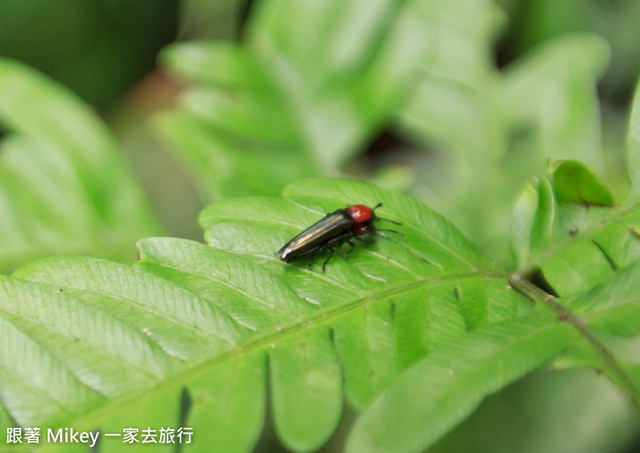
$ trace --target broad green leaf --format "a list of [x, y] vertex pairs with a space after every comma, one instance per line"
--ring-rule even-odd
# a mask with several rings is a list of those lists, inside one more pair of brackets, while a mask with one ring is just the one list
[[[568, 321], [580, 332], [586, 344], [579, 348], [563, 359], [564, 366], [589, 366], [603, 371], [612, 381], [620, 386], [636, 400], [640, 394], [640, 382], [635, 367], [625, 363], [598, 338], [598, 333], [592, 333], [589, 327], [619, 336], [637, 336], [640, 331], [636, 328], [640, 318], [634, 292], [640, 255], [640, 241], [636, 230], [640, 213], [637, 204], [622, 209], [614, 207], [611, 194], [589, 169], [579, 162], [569, 161], [562, 163], [556, 170], [555, 192], [559, 202], [559, 220], [554, 227], [553, 242], [550, 248], [537, 257], [524, 272], [535, 277], [544, 290], [564, 297], [557, 302], [550, 295], [536, 296], [542, 303], [548, 303], [555, 307], [560, 320]], [[522, 290], [520, 283], [516, 283], [517, 290]]]
[[637, 201], [640, 197], [640, 83], [639, 83], [634, 97], [630, 120], [628, 141], [627, 148], [627, 164], [628, 172], [631, 184], [631, 190], [629, 196], [629, 201]]
[[198, 42], [174, 45], [163, 52], [161, 61], [173, 73], [196, 82], [196, 86], [181, 94], [181, 109], [158, 116], [155, 126], [174, 144], [178, 158], [188, 165], [205, 197], [218, 199], [226, 196], [279, 194], [286, 183], [310, 176], [337, 173], [395, 113], [412, 92], [420, 76], [419, 66], [434, 50], [434, 32], [442, 5], [422, 0], [411, 0], [407, 2], [347, 0], [314, 1], [276, 0], [261, 3], [253, 9], [247, 29], [247, 40], [241, 44]]
[[[512, 230], [512, 247], [520, 265], [521, 273], [528, 275], [536, 274], [544, 279], [549, 286], [548, 290], [563, 297], [576, 296], [610, 279], [618, 269], [628, 266], [640, 259], [640, 237], [637, 232], [640, 227], [640, 211], [637, 205], [615, 206], [610, 192], [585, 165], [576, 161], [564, 161], [555, 169], [553, 190], [547, 182], [547, 205], [554, 208], [545, 214], [539, 212], [534, 188], [525, 191], [515, 209]], [[540, 243], [536, 253], [530, 253], [526, 261], [521, 258], [527, 254], [527, 235], [535, 235]], [[534, 217], [539, 215], [538, 223], [534, 225]], [[557, 207], [554, 200], [558, 201]]]
[[[295, 452], [319, 449], [332, 434], [341, 416], [344, 398], [355, 410], [365, 410], [406, 368], [474, 332], [515, 319], [518, 305], [527, 301], [520, 293], [508, 289], [505, 278], [495, 274], [490, 260], [443, 217], [409, 197], [360, 182], [344, 180], [308, 180], [288, 187], [283, 198], [250, 198], [221, 201], [207, 209], [201, 217], [210, 245], [167, 237], [139, 241], [139, 261], [132, 267], [93, 258], [49, 258], [29, 264], [3, 279], [0, 288], [0, 327], [11, 338], [0, 358], [2, 408], [21, 426], [73, 426], [79, 430], [117, 433], [126, 428], [193, 427], [195, 450], [204, 451], [213, 443], [231, 451], [249, 451], [257, 440], [265, 415], [267, 385], [275, 430], [283, 443]], [[403, 222], [400, 235], [382, 234], [374, 244], [358, 247], [347, 261], [335, 257], [324, 274], [318, 264], [308, 270], [305, 263], [283, 264], [275, 254], [282, 243], [325, 213], [355, 201], [368, 204], [383, 203], [377, 212], [383, 217]], [[117, 452], [123, 445], [120, 439], [102, 438], [100, 449]], [[63, 451], [65, 446], [49, 444], [46, 450]], [[132, 450], [147, 447], [139, 442]]]
[[[276, 195], [281, 192], [282, 181], [289, 181], [315, 174], [310, 160], [301, 156], [296, 146], [273, 146], [269, 144], [253, 144], [251, 151], [247, 151], [245, 144], [240, 143], [231, 136], [225, 136], [218, 133], [215, 127], [202, 118], [187, 112], [175, 112], [156, 116], [155, 122], [169, 141], [182, 149], [181, 156], [190, 173], [194, 175], [202, 199], [254, 194], [265, 195]], [[280, 162], [284, 165], [273, 165], [273, 162]], [[291, 120], [282, 120], [287, 125]]]
[[610, 192], [591, 170], [581, 163], [577, 161], [569, 160], [561, 163], [554, 171], [554, 191], [559, 204], [568, 204], [573, 203], [586, 205], [607, 206], [613, 206], [614, 202], [612, 194]]
[[[185, 418], [187, 423], [195, 427], [201, 427], [197, 434], [201, 438], [197, 441], [201, 445], [214, 445], [222, 451], [250, 451], [260, 435], [265, 417], [266, 383], [266, 369], [263, 354], [255, 354], [234, 357], [221, 363], [215, 372], [196, 375], [188, 384], [192, 407]], [[207, 426], [217, 427], [207, 430]]]
[[0, 59], [0, 122], [7, 132], [0, 145], [0, 269], [16, 266], [36, 257], [58, 253], [98, 254], [120, 260], [130, 255], [131, 246], [137, 239], [160, 231], [148, 205], [127, 169], [117, 144], [102, 122], [75, 95], [20, 63]]
[[640, 335], [640, 295], [637, 290], [637, 286], [640, 276], [640, 263], [636, 262], [617, 271], [611, 279], [591, 290], [587, 294], [572, 298], [567, 304], [576, 314], [584, 317], [594, 328], [603, 330], [620, 336], [635, 336]]
[[531, 236], [534, 219], [538, 213], [539, 198], [538, 189], [538, 182], [534, 180], [527, 184], [525, 188], [520, 195], [514, 207], [511, 229], [510, 244], [512, 253], [514, 257], [516, 266], [520, 268], [522, 264], [527, 262], [531, 246]]
[[607, 66], [610, 52], [605, 40], [595, 35], [577, 33], [556, 38], [540, 45], [523, 58], [505, 69], [504, 76], [504, 90], [500, 92], [503, 100], [505, 118], [513, 127], [519, 125], [532, 125], [535, 129], [536, 142], [543, 158], [562, 159], [578, 159], [594, 169], [601, 169], [600, 128], [599, 109], [597, 101], [596, 80]]
[[574, 295], [590, 289], [593, 285], [604, 281], [613, 276], [614, 272], [602, 251], [594, 242], [586, 241], [569, 245], [559, 253], [544, 261], [540, 266], [545, 276], [556, 293], [563, 296]]
[[[589, 367], [604, 375], [613, 383], [623, 390], [623, 394], [633, 402], [637, 407], [636, 403], [640, 397], [640, 363], [637, 354], [638, 337], [622, 336], [607, 333], [608, 326], [604, 324], [604, 330], [593, 330], [588, 327], [583, 319], [573, 318], [578, 321], [576, 325], [586, 341], [578, 345], [554, 363], [559, 370], [576, 367]], [[636, 320], [628, 318], [627, 322], [632, 323]], [[591, 324], [596, 325], [598, 322], [596, 318]], [[585, 296], [588, 298], [592, 296], [588, 292]], [[629, 313], [632, 317], [635, 313]], [[615, 325], [612, 330], [616, 329]]]
[[[489, 29], [490, 7], [482, 2], [474, 2], [473, 6], [458, 7], [452, 15], [464, 21], [467, 27], [456, 29], [461, 38], [451, 42], [441, 41], [451, 49], [437, 55], [467, 55], [457, 48], [472, 40], [464, 49], [475, 49], [474, 56], [458, 60], [454, 56], [446, 71], [438, 69], [438, 60], [425, 70], [427, 74], [414, 100], [401, 118], [402, 126], [425, 140], [430, 150], [436, 145], [437, 156], [424, 160], [418, 171], [427, 175], [416, 190], [426, 202], [436, 207], [459, 226], [467, 236], [485, 248], [492, 250], [500, 261], [510, 262], [508, 243], [504, 239], [509, 233], [513, 205], [531, 177], [547, 177], [546, 159], [579, 159], [598, 171], [602, 168], [599, 109], [596, 87], [597, 78], [602, 74], [608, 59], [608, 46], [602, 38], [587, 34], [573, 34], [546, 41], [512, 62], [500, 71], [491, 64], [491, 44], [495, 39]], [[473, 61], [474, 70], [465, 70], [465, 60]], [[449, 2], [453, 9], [460, 2]]]
[[[547, 257], [542, 262], [543, 275], [550, 280], [554, 289], [559, 289], [561, 294], [574, 296], [560, 303], [566, 305], [591, 326], [617, 335], [637, 336], [639, 316], [635, 292], [640, 245], [636, 231], [638, 219], [638, 207], [634, 205], [624, 210], [600, 208], [561, 206], [559, 210], [559, 220], [554, 225], [548, 222], [532, 227], [533, 219], [537, 213], [537, 192], [532, 190], [523, 196], [513, 220], [520, 222], [515, 230], [517, 239], [526, 244], [526, 235], [533, 231], [548, 232], [544, 235], [552, 239], [551, 248], [539, 250]], [[588, 366], [602, 371], [634, 398], [638, 396], [640, 385], [640, 375], [637, 364], [627, 362], [598, 340], [598, 333], [593, 333], [580, 321], [572, 321], [583, 336], [584, 343], [567, 357], [569, 366]], [[612, 204], [610, 194], [594, 177], [584, 178], [578, 177], [576, 183], [579, 188], [582, 181], [591, 193], [586, 197], [589, 201], [598, 200], [597, 196], [608, 193], [609, 199], [606, 204]], [[563, 175], [565, 188], [569, 185], [570, 171]], [[575, 163], [588, 174], [593, 175], [581, 164]], [[398, 384], [393, 384], [390, 390], [383, 394], [382, 399]], [[414, 418], [418, 409], [407, 416]], [[548, 191], [553, 201], [553, 194], [550, 187]], [[369, 411], [375, 412], [377, 403]], [[399, 451], [408, 451], [402, 445]], [[416, 430], [416, 438], [422, 435]], [[557, 238], [558, 232], [565, 236]], [[565, 320], [562, 314], [558, 319]]]
[[495, 391], [556, 356], [573, 342], [576, 334], [566, 325], [553, 321], [549, 314], [536, 313], [526, 318], [488, 325], [450, 342], [410, 368], [380, 396], [358, 421], [350, 439], [348, 452], [417, 452], [422, 451], [444, 433], [475, 409], [484, 396]]
[[[399, 344], [402, 340], [398, 337], [403, 330], [400, 326], [397, 335], [394, 323], [394, 309], [399, 306], [408, 309], [408, 304], [400, 303], [396, 301], [389, 304], [379, 304], [367, 306], [361, 311], [339, 321], [334, 328], [334, 339], [336, 348], [342, 360], [341, 365], [344, 371], [344, 380], [345, 394], [349, 401], [355, 408], [360, 409], [369, 405], [372, 398], [396, 376], [400, 367], [395, 347], [396, 337]], [[420, 297], [418, 290], [411, 293], [413, 297]], [[403, 343], [400, 349], [409, 348], [410, 344]], [[443, 319], [437, 315], [432, 317]]]
[[[537, 203], [541, 202], [533, 187], [527, 189], [516, 206], [512, 228], [512, 248], [524, 273], [532, 274], [540, 271], [554, 292], [562, 296], [578, 295], [613, 277], [618, 268], [626, 266], [640, 258], [640, 243], [635, 232], [639, 225], [637, 207], [621, 208], [614, 207], [612, 195], [587, 167], [577, 161], [564, 161], [555, 169], [553, 190], [546, 182], [546, 208], [541, 211]], [[536, 253], [529, 253], [527, 240], [529, 235], [535, 236], [539, 243]], [[557, 207], [554, 200], [558, 201]]]
[[272, 345], [273, 350], [270, 354], [270, 364], [273, 411], [276, 429], [285, 446], [295, 451], [312, 451], [318, 449], [331, 435], [339, 422], [342, 406], [341, 383], [342, 379], [335, 350], [325, 329], [317, 328], [312, 330], [304, 329], [291, 335], [287, 339]]
[[640, 259], [640, 240], [636, 231], [640, 228], [640, 212], [637, 206], [626, 208], [574, 207], [568, 206], [560, 209], [560, 218], [559, 225], [554, 235], [555, 241], [551, 248], [537, 257], [530, 265], [530, 269], [540, 268], [548, 282], [557, 293], [564, 297], [576, 295], [588, 290], [612, 277], [618, 269], [627, 266]]
[[266, 90], [270, 88], [271, 84], [268, 76], [262, 68], [250, 49], [238, 45], [234, 43], [214, 43], [206, 41], [193, 41], [182, 45], [179, 53], [175, 47], [166, 49], [161, 56], [163, 63], [177, 73], [199, 82], [203, 82], [211, 85], [236, 88], [249, 88]]
[[520, 196], [514, 210], [511, 235], [511, 248], [519, 268], [524, 266], [530, 260], [530, 255], [534, 256], [548, 248], [551, 242], [556, 213], [555, 198], [551, 186], [546, 178], [537, 179], [528, 185]]
[[501, 141], [499, 124], [496, 120], [497, 109], [493, 99], [493, 88], [499, 80], [497, 72], [491, 63], [494, 43], [497, 31], [501, 24], [501, 12], [493, 2], [484, 0], [478, 1], [461, 0], [439, 1], [431, 2], [439, 20], [436, 40], [437, 50], [423, 65], [425, 74], [416, 93], [401, 112], [400, 121], [401, 126], [429, 140], [445, 146], [449, 150], [469, 149], [481, 152], [488, 151]]

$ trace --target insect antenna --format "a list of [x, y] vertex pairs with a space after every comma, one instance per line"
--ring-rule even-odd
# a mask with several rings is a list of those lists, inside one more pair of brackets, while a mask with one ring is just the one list
[[378, 217], [377, 220], [383, 220], [391, 223], [397, 225], [402, 226], [403, 224], [399, 222], [391, 220], [391, 219], [384, 218]]
[[[378, 217], [375, 218], [377, 219], [374, 219], [378, 221], [381, 220], [387, 221], [393, 224], [401, 226], [403, 225], [402, 223], [394, 221], [390, 219]], [[383, 206], [384, 205], [380, 202], [371, 210], [375, 211], [378, 208]], [[394, 230], [390, 230], [388, 231], [392, 231]]]

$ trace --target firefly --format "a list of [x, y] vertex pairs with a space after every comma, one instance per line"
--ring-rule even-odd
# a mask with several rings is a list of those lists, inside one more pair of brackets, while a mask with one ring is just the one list
[[325, 251], [329, 251], [329, 257], [323, 262], [322, 269], [324, 273], [327, 264], [334, 256], [336, 250], [344, 244], [348, 244], [351, 248], [342, 256], [345, 260], [356, 247], [353, 240], [369, 243], [373, 242], [372, 236], [378, 231], [399, 232], [394, 230], [375, 228], [375, 223], [382, 220], [398, 225], [403, 224], [375, 216], [375, 210], [383, 205], [379, 202], [373, 209], [363, 205], [351, 205], [344, 209], [337, 210], [328, 214], [322, 219], [303, 231], [288, 242], [277, 252], [282, 261], [288, 263], [303, 259], [310, 259], [308, 266], [310, 269], [315, 258]]

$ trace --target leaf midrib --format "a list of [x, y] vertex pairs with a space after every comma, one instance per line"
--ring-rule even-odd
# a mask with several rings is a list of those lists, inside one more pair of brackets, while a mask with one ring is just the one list
[[128, 397], [123, 397], [92, 412], [84, 418], [80, 418], [74, 426], [79, 428], [93, 426], [95, 421], [134, 402], [138, 399], [172, 385], [214, 367], [218, 364], [238, 355], [264, 349], [270, 348], [273, 343], [291, 336], [298, 332], [311, 326], [332, 321], [344, 314], [361, 307], [368, 303], [383, 299], [392, 295], [430, 284], [433, 284], [448, 280], [474, 278], [486, 278], [507, 279], [502, 275], [479, 272], [473, 272], [445, 276], [422, 280], [402, 285], [371, 295], [366, 295], [346, 304], [316, 314], [305, 321], [300, 322], [284, 327], [276, 332], [254, 339], [243, 346], [239, 346], [234, 350], [227, 351], [170, 376], [147, 388]]

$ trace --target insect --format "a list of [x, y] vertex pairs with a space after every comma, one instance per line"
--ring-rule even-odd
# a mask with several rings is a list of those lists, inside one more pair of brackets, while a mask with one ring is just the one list
[[383, 220], [399, 225], [403, 224], [375, 216], [375, 210], [383, 205], [379, 202], [373, 209], [363, 205], [351, 205], [344, 209], [337, 210], [328, 214], [322, 219], [305, 230], [289, 241], [277, 252], [281, 260], [288, 263], [302, 259], [310, 258], [308, 268], [310, 268], [315, 258], [327, 249], [331, 253], [323, 264], [321, 269], [325, 272], [326, 265], [335, 254], [335, 250], [344, 244], [348, 244], [352, 247], [343, 255], [344, 260], [355, 248], [354, 239], [370, 244], [374, 240], [366, 236], [373, 236], [378, 231], [385, 231], [398, 233], [398, 231], [386, 229], [379, 229], [374, 226], [375, 222]]

